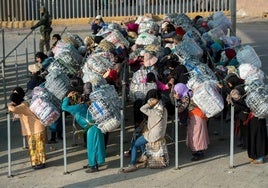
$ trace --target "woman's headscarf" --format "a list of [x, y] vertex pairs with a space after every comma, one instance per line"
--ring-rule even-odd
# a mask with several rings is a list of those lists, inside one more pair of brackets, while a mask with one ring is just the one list
[[23, 98], [20, 94], [16, 93], [12, 93], [10, 96], [10, 101], [16, 103], [14, 104], [19, 105], [23, 102]]
[[174, 92], [175, 90], [176, 94], [179, 94], [180, 99], [186, 96], [187, 96], [190, 91], [189, 89], [185, 84], [181, 83], [177, 83], [174, 87]]

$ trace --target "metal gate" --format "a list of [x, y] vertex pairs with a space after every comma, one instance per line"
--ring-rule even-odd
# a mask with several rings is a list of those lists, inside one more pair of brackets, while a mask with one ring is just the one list
[[151, 13], [155, 15], [161, 15], [173, 13], [201, 13], [219, 11], [230, 11], [230, 0], [0, 0], [0, 21], [4, 22], [25, 21], [39, 20], [40, 16], [39, 10], [40, 6], [45, 6], [54, 19], [66, 19], [85, 18], [94, 17], [100, 14], [104, 17], [111, 17], [132, 16], [143, 15], [147, 13]]

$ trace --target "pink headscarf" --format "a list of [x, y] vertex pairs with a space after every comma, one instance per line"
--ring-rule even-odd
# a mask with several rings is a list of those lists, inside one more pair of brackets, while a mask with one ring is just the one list
[[188, 92], [190, 95], [190, 91], [189, 89], [185, 84], [181, 83], [177, 83], [174, 87], [174, 92], [175, 90], [176, 94], [179, 94], [180, 99], [188, 95]]

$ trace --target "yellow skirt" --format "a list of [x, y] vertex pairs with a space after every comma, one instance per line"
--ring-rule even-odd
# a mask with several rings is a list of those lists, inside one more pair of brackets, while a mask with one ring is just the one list
[[41, 165], [41, 164], [45, 164], [46, 160], [46, 155], [45, 151], [46, 151], [45, 145], [46, 141], [46, 131], [43, 131], [43, 132], [31, 135], [26, 136], [29, 148], [30, 161], [32, 166]]

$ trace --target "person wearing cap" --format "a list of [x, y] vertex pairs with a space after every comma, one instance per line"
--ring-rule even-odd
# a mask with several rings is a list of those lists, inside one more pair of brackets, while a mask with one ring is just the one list
[[92, 20], [91, 26], [92, 34], [95, 35], [97, 34], [99, 30], [100, 30], [104, 27], [107, 27], [108, 26], [104, 21], [101, 15], [97, 15], [93, 21]]
[[10, 96], [10, 101], [11, 101], [8, 107], [9, 112], [11, 112], [15, 114], [18, 114], [20, 118], [21, 130], [22, 135], [25, 136], [28, 144], [29, 149], [30, 161], [31, 165], [35, 170], [45, 168], [46, 162], [46, 145], [45, 147], [46, 139], [46, 131], [45, 127], [37, 117], [30, 109], [28, 103], [24, 101], [24, 97], [25, 93], [24, 93], [22, 88], [16, 87], [18, 88], [14, 88], [12, 93]]
[[40, 33], [41, 35], [39, 43], [39, 50], [40, 52], [44, 52], [44, 46], [45, 48], [47, 53], [50, 49], [50, 35], [53, 29], [52, 30], [51, 24], [52, 26], [52, 21], [51, 17], [45, 7], [41, 6], [40, 9], [41, 17], [39, 21], [33, 26], [32, 25], [31, 30], [35, 30], [36, 28], [40, 27]]

